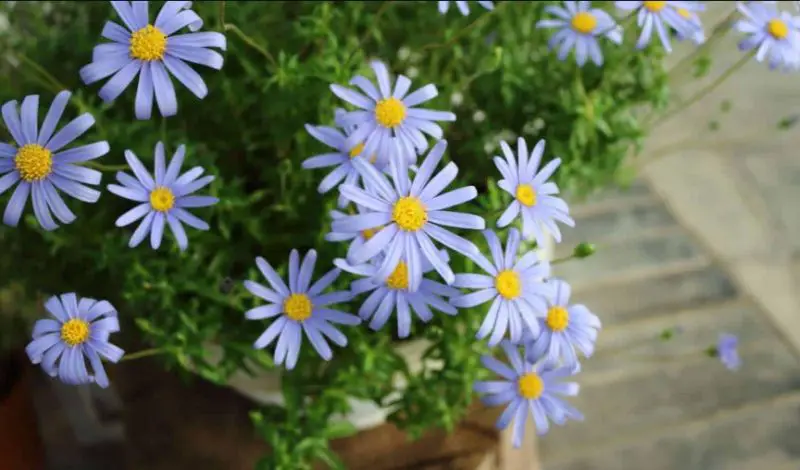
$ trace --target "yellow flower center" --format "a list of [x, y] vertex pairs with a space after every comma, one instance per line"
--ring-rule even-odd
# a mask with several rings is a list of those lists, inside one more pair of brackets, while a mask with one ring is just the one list
[[392, 215], [394, 222], [401, 228], [406, 231], [419, 231], [427, 222], [428, 218], [426, 210], [422, 203], [417, 198], [410, 196], [399, 198], [394, 205]]
[[375, 109], [375, 115], [376, 119], [383, 127], [392, 128], [399, 126], [403, 122], [406, 117], [406, 107], [401, 101], [394, 97], [390, 97], [377, 102]]
[[150, 194], [150, 202], [153, 209], [160, 212], [165, 212], [170, 210], [174, 206], [175, 198], [172, 192], [167, 187], [156, 187]]
[[[364, 149], [365, 145], [362, 143], [355, 145], [351, 150], [350, 149], [349, 156], [351, 159], [356, 157], [357, 156], [361, 155]], [[371, 155], [373, 157], [369, 158], [370, 163], [375, 163], [376, 159], [376, 155]]]
[[587, 34], [592, 32], [596, 28], [597, 24], [597, 20], [591, 13], [587, 12], [577, 12], [573, 17], [571, 21], [572, 28], [576, 31], [583, 34]]
[[691, 19], [691, 13], [687, 10], [683, 8], [677, 8], [677, 10], [676, 10], [679, 15], [680, 16], [685, 19]]
[[652, 12], [658, 12], [664, 9], [667, 3], [666, 1], [644, 1], [643, 4], [646, 9]]
[[519, 202], [525, 206], [530, 207], [534, 206], [537, 201], [536, 193], [532, 186], [528, 184], [520, 184], [516, 190], [516, 198]]
[[361, 234], [365, 240], [366, 241], [368, 241], [373, 237], [381, 230], [383, 229], [383, 226], [379, 226], [371, 229], [362, 230]]
[[770, 35], [771, 35], [776, 39], [784, 39], [788, 36], [789, 32], [788, 25], [783, 21], [779, 19], [773, 19], [768, 22], [767, 29]]
[[404, 290], [408, 288], [408, 272], [406, 262], [400, 261], [397, 266], [392, 273], [388, 278], [386, 282], [388, 287], [395, 290]]
[[301, 322], [309, 318], [312, 314], [313, 306], [308, 296], [304, 294], [294, 293], [287, 297], [284, 303], [283, 307], [285, 315], [295, 321]]
[[518, 390], [521, 397], [530, 400], [539, 398], [542, 394], [544, 390], [544, 384], [541, 378], [536, 373], [533, 372], [522, 375], [518, 380]]
[[15, 158], [15, 166], [19, 173], [22, 180], [29, 182], [41, 180], [48, 176], [52, 170], [52, 153], [47, 149], [37, 144], [27, 144], [18, 149]]
[[568, 312], [564, 307], [558, 306], [554, 306], [549, 309], [547, 314], [546, 323], [551, 330], [557, 332], [565, 330], [569, 324], [569, 316]]
[[90, 324], [84, 320], [76, 318], [73, 318], [64, 323], [61, 328], [61, 338], [63, 342], [69, 346], [74, 347], [84, 343], [89, 338], [90, 330]]
[[510, 270], [502, 271], [495, 277], [495, 287], [499, 294], [506, 299], [511, 300], [519, 297], [521, 290], [521, 282], [518, 274], [514, 271]]
[[157, 28], [151, 25], [147, 26], [131, 34], [130, 45], [129, 49], [131, 57], [141, 60], [146, 61], [162, 60], [167, 47], [167, 36]]

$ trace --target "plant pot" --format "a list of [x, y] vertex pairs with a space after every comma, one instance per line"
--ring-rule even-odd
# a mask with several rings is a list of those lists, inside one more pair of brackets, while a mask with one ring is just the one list
[[0, 470], [39, 470], [44, 468], [44, 454], [42, 441], [38, 429], [36, 414], [32, 398], [31, 381], [31, 369], [21, 354], [13, 354], [0, 359]]
[[[255, 402], [264, 405], [283, 405], [283, 397], [281, 391], [280, 372], [263, 370], [255, 365], [252, 369], [260, 372], [252, 376], [243, 371], [237, 371], [229, 379], [227, 385]], [[333, 417], [334, 420], [345, 420], [351, 423], [359, 430], [371, 429], [385, 423], [391, 409], [378, 406], [373, 402], [351, 398], [349, 402], [352, 411], [344, 416]], [[396, 352], [405, 359], [411, 373], [416, 373], [422, 370], [422, 355], [431, 342], [423, 339], [413, 339], [395, 345]], [[556, 242], [549, 236], [539, 251], [540, 258], [544, 260], [552, 260]], [[222, 349], [218, 345], [208, 344], [206, 348], [209, 362], [213, 364], [222, 359]], [[405, 385], [399, 377], [395, 384], [399, 394]], [[437, 367], [437, 361], [430, 361], [426, 363], [429, 367]]]

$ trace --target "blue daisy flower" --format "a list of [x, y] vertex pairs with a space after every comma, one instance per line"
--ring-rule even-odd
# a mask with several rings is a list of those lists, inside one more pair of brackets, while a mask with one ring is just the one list
[[681, 41], [688, 39], [699, 45], [705, 42], [706, 38], [702, 23], [697, 13], [705, 11], [705, 5], [699, 2], [691, 2], [684, 7], [676, 8], [677, 13], [694, 27], [694, 31], [691, 31], [689, 36], [684, 36], [684, 32], [676, 31], [677, 38]]
[[[328, 233], [324, 236], [325, 240], [332, 242], [337, 242], [350, 241], [348, 248], [347, 255], [348, 260], [357, 251], [379, 231], [384, 227], [379, 226], [378, 227], [361, 230], [340, 232], [332, 231]], [[332, 220], [337, 220], [348, 216], [348, 214], [336, 210], [332, 210], [330, 214]], [[357, 214], [365, 214], [371, 211], [355, 204]]]
[[[335, 264], [340, 268], [351, 273], [367, 277], [351, 282], [351, 292], [355, 295], [371, 292], [360, 308], [358, 314], [365, 322], [371, 318], [369, 327], [376, 331], [383, 328], [396, 308], [398, 337], [405, 338], [409, 336], [412, 319], [411, 316], [412, 310], [422, 322], [428, 323], [432, 318], [431, 307], [449, 315], [457, 315], [457, 309], [442, 298], [457, 295], [457, 290], [438, 282], [423, 278], [416, 292], [409, 292], [409, 274], [407, 261], [401, 260], [385, 282], [376, 282], [374, 278], [381, 264], [381, 255], [367, 263], [355, 266], [350, 265], [343, 260], [336, 260]], [[423, 260], [423, 275], [433, 270], [433, 265]], [[444, 262], [448, 262], [448, 254], [440, 250], [439, 255]]]
[[139, 224], [129, 241], [129, 246], [134, 247], [140, 244], [149, 233], [152, 249], [159, 249], [166, 224], [176, 239], [181, 252], [188, 247], [188, 239], [183, 227], [184, 223], [195, 229], [204, 231], [209, 229], [209, 225], [189, 212], [187, 209], [211, 206], [219, 202], [218, 198], [209, 196], [196, 196], [192, 194], [214, 181], [213, 175], [201, 176], [204, 171], [202, 167], [195, 167], [179, 176], [185, 153], [185, 145], [179, 146], [168, 166], [165, 165], [165, 151], [162, 143], [158, 142], [155, 147], [155, 179], [131, 150], [125, 150], [125, 157], [136, 178], [119, 171], [115, 177], [121, 185], [109, 184], [108, 190], [117, 195], [140, 204], [120, 216], [116, 222], [116, 227], [124, 227], [144, 218]]
[[637, 49], [643, 49], [650, 42], [654, 27], [664, 48], [668, 52], [672, 51], [669, 36], [669, 27], [685, 37], [690, 37], [697, 28], [679, 14], [678, 9], [692, 10], [692, 2], [686, 1], [615, 1], [615, 6], [621, 10], [637, 12], [637, 24], [642, 30], [636, 45]]
[[556, 28], [560, 30], [549, 39], [548, 46], [551, 51], [558, 47], [558, 60], [565, 60], [570, 51], [574, 48], [576, 60], [579, 66], [584, 66], [588, 57], [598, 66], [603, 65], [603, 55], [598, 41], [598, 37], [604, 36], [616, 44], [622, 44], [622, 33], [621, 29], [610, 15], [601, 9], [591, 8], [591, 2], [585, 1], [564, 1], [564, 7], [554, 6], [546, 6], [545, 11], [558, 18], [538, 21], [536, 28]]
[[[80, 70], [81, 80], [88, 85], [108, 77], [113, 76], [98, 92], [105, 103], [113, 101], [139, 76], [135, 102], [135, 114], [137, 119], [150, 119], [154, 96], [162, 116], [174, 116], [178, 108], [175, 90], [169, 75], [173, 76], [201, 100], [209, 93], [207, 87], [200, 75], [186, 63], [194, 63], [221, 70], [224, 58], [210, 47], [226, 50], [226, 39], [222, 34], [215, 32], [197, 32], [203, 25], [202, 19], [191, 9], [191, 1], [167, 1], [160, 10], [153, 24], [149, 22], [148, 1], [111, 1], [112, 5], [125, 26], [109, 21], [104, 26], [101, 36], [113, 42], [97, 45], [93, 50], [92, 62]], [[172, 35], [186, 26], [192, 33]]]
[[289, 283], [288, 287], [267, 261], [260, 257], [256, 258], [256, 265], [269, 284], [270, 288], [248, 280], [244, 284], [248, 291], [269, 303], [252, 309], [244, 313], [248, 320], [259, 320], [277, 317], [259, 338], [254, 342], [254, 348], [261, 349], [268, 347], [273, 341], [278, 340], [274, 355], [274, 361], [277, 366], [285, 363], [287, 369], [293, 369], [297, 362], [301, 346], [303, 332], [319, 355], [326, 360], [331, 360], [332, 352], [327, 339], [342, 347], [346, 346], [348, 338], [332, 324], [356, 325], [362, 322], [357, 316], [330, 308], [330, 305], [349, 301], [352, 297], [351, 292], [339, 291], [325, 294], [321, 293], [337, 279], [341, 271], [337, 269], [332, 269], [311, 285], [317, 254], [312, 248], [301, 261], [298, 250], [292, 250], [289, 261]]
[[357, 168], [370, 192], [351, 185], [341, 185], [339, 190], [351, 201], [368, 209], [368, 213], [342, 217], [332, 222], [332, 232], [355, 232], [382, 227], [371, 239], [352, 252], [347, 261], [352, 265], [363, 264], [384, 251], [386, 255], [375, 275], [377, 281], [386, 281], [402, 259], [406, 260], [409, 272], [409, 291], [414, 292], [418, 290], [422, 279], [423, 259], [427, 259], [449, 285], [454, 281], [454, 275], [449, 265], [440, 258], [432, 240], [436, 240], [452, 250], [465, 254], [478, 254], [479, 250], [474, 244], [442, 227], [483, 230], [486, 222], [480, 216], [445, 210], [476, 198], [477, 190], [472, 186], [464, 187], [440, 194], [457, 177], [458, 168], [452, 161], [434, 177], [433, 174], [447, 147], [446, 141], [439, 141], [428, 154], [411, 182], [404, 159], [391, 159], [390, 164], [392, 184], [376, 168], [361, 157], [353, 158], [353, 164]]
[[[451, 3], [455, 3], [456, 6], [463, 16], [467, 16], [469, 13], [469, 9], [468, 2], [463, 0], [451, 1], [444, 0], [440, 0], [438, 3], [438, 9], [441, 14], [446, 14], [448, 11]], [[493, 10], [494, 6], [492, 1], [484, 0], [478, 0], [477, 3], [484, 8], [488, 10]]]
[[341, 121], [346, 126], [356, 126], [357, 130], [347, 137], [346, 148], [352, 148], [361, 143], [365, 144], [362, 153], [368, 155], [377, 155], [380, 166], [386, 164], [385, 160], [394, 152], [393, 143], [397, 145], [397, 150], [412, 164], [416, 162], [417, 156], [428, 148], [428, 142], [423, 133], [427, 134], [437, 140], [443, 137], [443, 129], [433, 121], [455, 121], [456, 117], [450, 112], [421, 109], [415, 106], [433, 99], [439, 94], [435, 85], [429, 84], [409, 94], [411, 79], [399, 74], [392, 90], [390, 77], [386, 65], [379, 61], [373, 61], [370, 66], [376, 75], [378, 88], [364, 76], [357, 76], [351, 80], [350, 84], [359, 87], [366, 95], [340, 85], [332, 84], [331, 89], [335, 95], [360, 109], [343, 114]]
[[767, 58], [770, 68], [787, 67], [793, 67], [797, 62], [797, 58], [800, 53], [800, 21], [786, 11], [780, 12], [775, 6], [751, 3], [747, 5], [737, 4], [737, 8], [744, 18], [737, 21], [734, 26], [738, 31], [750, 35], [739, 43], [740, 50], [746, 51], [757, 49], [755, 57], [760, 62]]
[[541, 435], [549, 431], [549, 421], [559, 425], [565, 424], [567, 420], [583, 420], [583, 415], [558, 396], [576, 396], [579, 391], [579, 384], [572, 382], [562, 382], [560, 379], [574, 375], [572, 370], [566, 367], [558, 368], [546, 361], [534, 364], [523, 360], [517, 347], [505, 340], [501, 345], [511, 367], [489, 355], [482, 356], [481, 361], [486, 368], [501, 376], [503, 380], [487, 381], [477, 381], [474, 386], [475, 393], [484, 394], [480, 400], [487, 406], [496, 406], [509, 403], [496, 423], [497, 429], [504, 429], [514, 422], [512, 441], [514, 447], [520, 447], [524, 436], [525, 423], [529, 413], [533, 417], [537, 433]]
[[[318, 191], [323, 194], [329, 191], [341, 183], [352, 185], [357, 185], [360, 181], [360, 175], [351, 163], [351, 159], [362, 154], [364, 147], [362, 142], [350, 148], [347, 144], [347, 138], [356, 128], [352, 126], [344, 127], [343, 132], [333, 127], [325, 126], [312, 126], [306, 123], [305, 127], [308, 133], [318, 141], [334, 149], [336, 151], [313, 156], [302, 162], [303, 169], [311, 169], [336, 166], [319, 184]], [[341, 208], [347, 206], [348, 200], [341, 194], [338, 199], [338, 206]], [[341, 119], [345, 112], [343, 109], [337, 109], [334, 114], [338, 123]], [[376, 155], [373, 154], [369, 159], [371, 163], [376, 164]]]
[[98, 185], [101, 180], [101, 172], [84, 167], [79, 164], [104, 156], [109, 150], [108, 142], [103, 141], [64, 150], [64, 148], [85, 133], [96, 122], [88, 112], [80, 115], [57, 132], [56, 128], [71, 95], [69, 91], [61, 91], [54, 99], [41, 126], [38, 122], [39, 95], [30, 95], [25, 97], [19, 110], [17, 101], [9, 101], [2, 106], [3, 120], [16, 145], [0, 143], [0, 195], [19, 182], [10, 199], [3, 216], [3, 223], [13, 227], [17, 226], [30, 195], [35, 216], [41, 227], [49, 232], [59, 227], [53, 216], [63, 224], [69, 224], [76, 219], [59, 194], [57, 189], [82, 202], [93, 203], [99, 199], [100, 192], [84, 185]]
[[476, 292], [452, 298], [451, 303], [458, 308], [469, 308], [492, 301], [490, 308], [476, 335], [476, 339], [482, 339], [492, 333], [488, 343], [491, 347], [497, 344], [509, 333], [512, 342], [517, 343], [523, 338], [526, 326], [529, 334], [539, 335], [539, 326], [538, 317], [544, 315], [547, 310], [546, 299], [551, 296], [551, 286], [543, 282], [550, 273], [549, 262], [540, 262], [536, 252], [530, 251], [521, 257], [517, 256], [520, 243], [519, 231], [512, 228], [508, 234], [505, 252], [496, 234], [489, 230], [483, 232], [493, 259], [493, 263], [481, 254], [472, 257], [478, 265], [490, 275], [478, 274], [456, 274], [453, 286], [461, 288], [480, 289]]
[[500, 143], [505, 159], [495, 156], [494, 161], [503, 178], [498, 182], [498, 186], [512, 196], [514, 200], [498, 219], [497, 226], [501, 228], [508, 226], [518, 215], [522, 220], [522, 234], [527, 240], [535, 239], [539, 247], [545, 244], [545, 234], [544, 229], [552, 235], [556, 242], [561, 242], [561, 233], [555, 222], [560, 222], [574, 228], [574, 221], [569, 215], [569, 208], [563, 200], [555, 196], [560, 192], [555, 183], [547, 181], [556, 171], [561, 162], [559, 158], [552, 160], [539, 171], [539, 167], [545, 146], [544, 139], [538, 142], [529, 156], [526, 141], [522, 138], [518, 138], [517, 158], [506, 142]]
[[565, 366], [579, 371], [579, 364], [576, 349], [588, 358], [593, 354], [598, 332], [602, 325], [600, 319], [585, 306], [580, 304], [570, 305], [571, 287], [565, 281], [552, 279], [547, 282], [553, 285], [553, 294], [549, 299], [545, 318], [540, 319], [540, 334], [533, 336], [534, 340], [528, 343], [526, 350], [527, 361], [535, 362], [544, 357], [548, 361], [556, 363], [562, 358]]
[[721, 333], [719, 337], [716, 348], [716, 352], [721, 363], [728, 369], [734, 371], [738, 370], [741, 366], [741, 360], [737, 351], [738, 345], [738, 337], [734, 335], [726, 333]]
[[[123, 356], [125, 351], [109, 342], [110, 334], [120, 331], [120, 326], [115, 308], [109, 302], [86, 298], [79, 299], [74, 292], [48, 298], [44, 306], [54, 319], [40, 319], [34, 325], [31, 341], [26, 348], [26, 352], [32, 363], [40, 365], [47, 374], [71, 385], [85, 384], [93, 382], [104, 388], [109, 386], [109, 380], [103, 366], [101, 358], [116, 364]], [[92, 366], [93, 375], [88, 372], [85, 360]]]

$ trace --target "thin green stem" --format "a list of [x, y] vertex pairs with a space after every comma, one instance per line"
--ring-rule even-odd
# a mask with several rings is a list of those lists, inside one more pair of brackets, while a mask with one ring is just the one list
[[423, 46], [419, 51], [431, 50], [450, 46], [453, 44], [470, 31], [487, 20], [490, 16], [498, 11], [507, 4], [512, 2], [502, 2], [495, 9], [481, 15], [475, 20], [457, 33], [448, 41], [441, 43], [433, 43]]
[[700, 90], [683, 103], [677, 108], [670, 112], [666, 113], [654, 123], [650, 130], [651, 130], [675, 115], [691, 106], [716, 89], [731, 76], [748, 62], [753, 56], [755, 52], [752, 52], [742, 57], [740, 60], [730, 67], [709, 85]]
[[[355, 55], [358, 50], [363, 50], [367, 40], [370, 36], [372, 29], [368, 28], [361, 36], [358, 41], [358, 46], [354, 48], [350, 55], [344, 63], [349, 64]], [[395, 1], [391, 0], [384, 2], [376, 13], [374, 17], [371, 22], [373, 27], [377, 27], [379, 21], [381, 17]]]
[[561, 264], [563, 263], [577, 258], [576, 254], [571, 254], [571, 255], [559, 258], [554, 259], [549, 263], [552, 265]]
[[91, 161], [88, 161], [81, 164], [83, 166], [95, 169], [101, 171], [106, 171], [110, 172], [115, 171], [123, 171], [131, 169], [128, 165], [106, 165]]
[[225, 22], [226, 2], [225, 0], [221, 0], [219, 3], [218, 16], [219, 22], [219, 26], [223, 32], [225, 31], [225, 27], [226, 23]]
[[242, 31], [234, 24], [226, 23], [224, 26], [224, 30], [233, 32], [236, 35], [243, 41], [252, 48], [259, 52], [273, 67], [276, 66], [276, 62], [273, 56], [267, 49], [260, 45], [254, 40], [247, 35]]
[[125, 355], [121, 360], [124, 361], [129, 361], [161, 354], [167, 353], [168, 351], [162, 348], [152, 348], [150, 349], [146, 349], [133, 353]]
[[689, 54], [681, 60], [667, 72], [670, 77], [676, 76], [688, 66], [692, 64], [696, 58], [711, 48], [714, 44], [718, 42], [729, 28], [732, 21], [735, 17], [737, 13], [735, 9], [718, 24], [713, 28], [712, 32], [703, 44], [696, 48]]

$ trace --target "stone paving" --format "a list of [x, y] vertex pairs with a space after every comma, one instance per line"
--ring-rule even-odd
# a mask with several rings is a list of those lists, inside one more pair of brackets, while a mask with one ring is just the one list
[[[575, 301], [587, 304], [604, 322], [595, 356], [585, 362], [579, 381], [583, 388], [575, 403], [586, 414], [586, 421], [555, 429], [539, 440], [544, 470], [727, 470], [800, 469], [800, 363], [792, 345], [779, 334], [768, 314], [742, 290], [703, 244], [678, 223], [661, 199], [641, 180], [628, 191], [611, 193], [576, 208], [577, 227], [559, 248], [566, 255], [573, 244], [583, 240], [595, 242], [600, 248], [595, 257], [558, 266], [556, 273], [573, 283]], [[703, 353], [722, 331], [739, 334], [744, 367], [733, 373]], [[667, 342], [658, 338], [667, 328], [681, 331]]]

